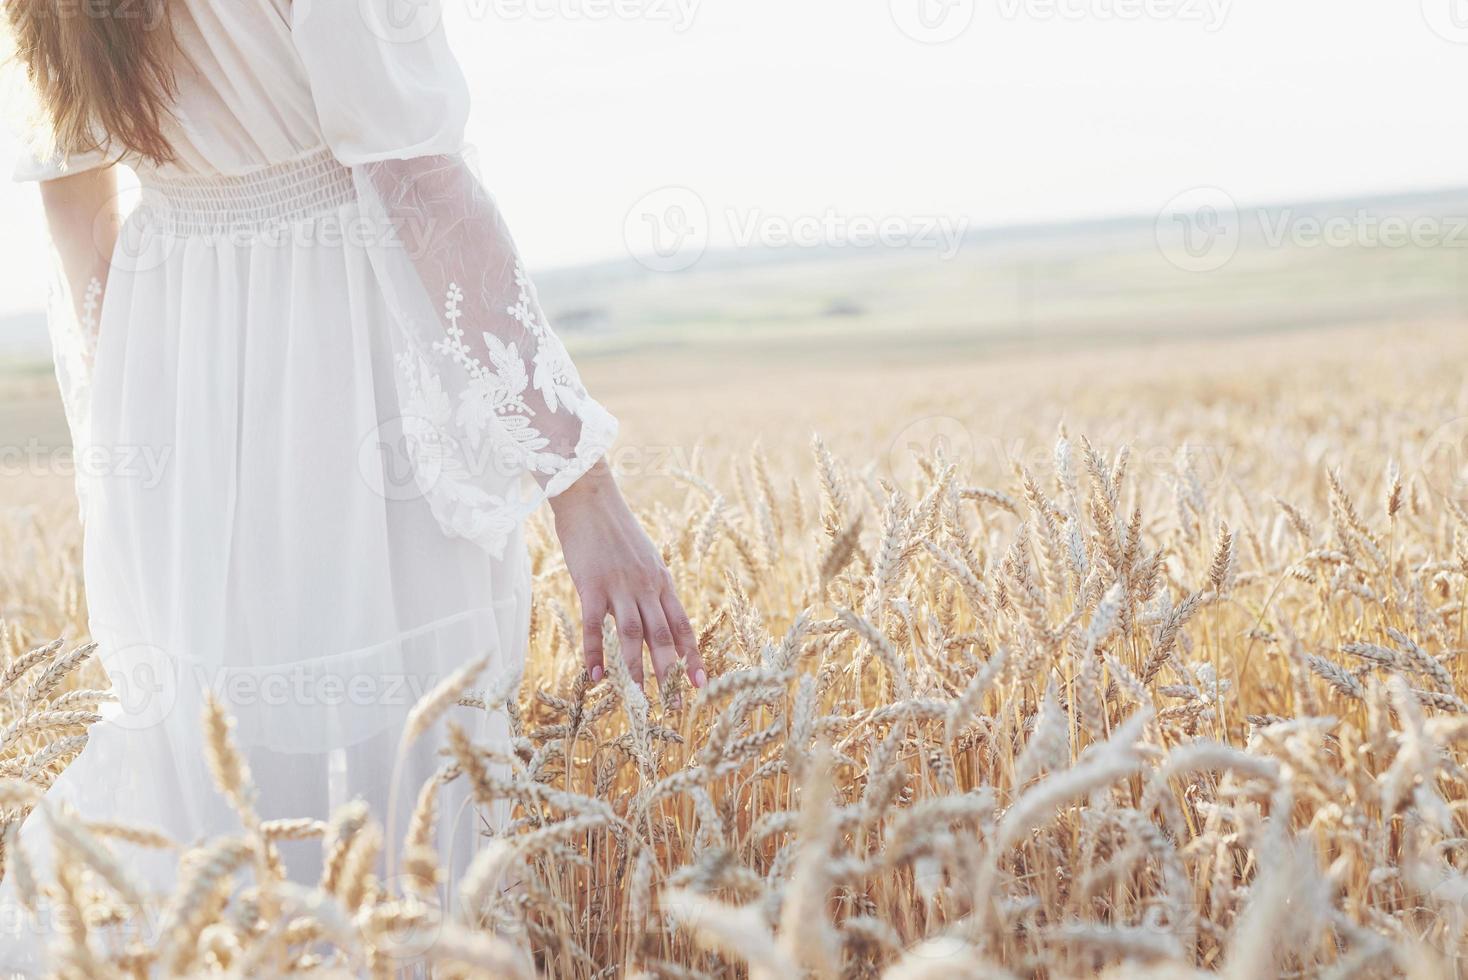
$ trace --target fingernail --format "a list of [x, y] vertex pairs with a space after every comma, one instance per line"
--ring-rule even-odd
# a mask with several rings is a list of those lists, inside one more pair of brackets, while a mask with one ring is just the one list
[[694, 673], [693, 680], [693, 685], [697, 688], [702, 688], [706, 685], [707, 681], [706, 673], [703, 669], [699, 669]]
[[590, 677], [593, 683], [598, 682], [604, 677], [604, 671], [603, 667], [598, 665], [593, 667], [590, 672]]

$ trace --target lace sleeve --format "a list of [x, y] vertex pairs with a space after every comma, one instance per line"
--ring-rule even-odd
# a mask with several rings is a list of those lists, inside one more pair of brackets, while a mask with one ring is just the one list
[[56, 375], [73, 444], [73, 451], [79, 456], [85, 452], [89, 435], [91, 377], [99, 330], [99, 315], [104, 283], [101, 273], [91, 275], [79, 289], [74, 289], [67, 279], [58, 260], [49, 299], [47, 315]]
[[417, 0], [406, 22], [398, 0], [294, 0], [292, 22], [293, 41], [305, 67], [324, 138], [339, 161], [351, 168], [365, 223], [364, 232], [376, 276], [393, 315], [402, 432], [393, 434], [408, 454], [417, 484], [444, 530], [499, 553], [516, 525], [543, 500], [564, 490], [606, 453], [616, 433], [616, 421], [588, 395], [562, 343], [550, 329], [498, 207], [465, 161], [462, 151], [469, 102], [467, 85], [445, 37], [439, 0]]
[[421, 487], [445, 530], [498, 551], [509, 532], [544, 499], [565, 490], [609, 450], [618, 424], [587, 392], [563, 344], [549, 326], [499, 210], [460, 155], [434, 156], [360, 164], [352, 169], [370, 234], [375, 267], [397, 327], [397, 380], [403, 414], [401, 435]]
[[[107, 281], [106, 241], [97, 241], [96, 205], [114, 206], [115, 186], [108, 184], [92, 198], [49, 213], [51, 278], [46, 314], [54, 365], [76, 459], [83, 459], [90, 441], [92, 359], [95, 355], [103, 294]], [[21, 147], [11, 178], [17, 183], [38, 183], [47, 197], [46, 183], [108, 169], [117, 159], [102, 149], [66, 154], [47, 144], [33, 92], [17, 59], [5, 60], [10, 48], [0, 45], [0, 96], [7, 127]]]
[[115, 186], [107, 172], [78, 181], [49, 181], [41, 186], [47, 205], [53, 268], [47, 315], [56, 376], [71, 436], [73, 457], [77, 464], [77, 493], [85, 505], [85, 483], [82, 462], [87, 459], [91, 445], [91, 397], [93, 366], [99, 339], [103, 299], [109, 273], [111, 236], [115, 231], [115, 220], [104, 224], [100, 217], [114, 205]]

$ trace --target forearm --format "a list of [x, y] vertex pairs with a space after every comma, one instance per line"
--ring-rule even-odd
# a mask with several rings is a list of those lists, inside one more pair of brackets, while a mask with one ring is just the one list
[[117, 181], [113, 168], [108, 167], [42, 182], [40, 187], [50, 233], [74, 304], [80, 307], [92, 282], [105, 287], [113, 248], [119, 234], [120, 214], [117, 203]]

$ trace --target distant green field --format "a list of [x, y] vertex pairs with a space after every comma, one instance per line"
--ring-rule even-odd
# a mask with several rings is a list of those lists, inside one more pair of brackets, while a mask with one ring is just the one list
[[[962, 350], [1166, 340], [1170, 336], [1241, 334], [1378, 322], [1383, 324], [1468, 316], [1468, 192], [1370, 200], [1244, 213], [1237, 253], [1216, 271], [1189, 271], [1170, 262], [1158, 245], [1154, 221], [1132, 220], [972, 234], [956, 256], [945, 261], [937, 251], [790, 250], [708, 255], [687, 272], [655, 274], [628, 262], [543, 275], [541, 295], [564, 331], [586, 354], [636, 351], [652, 346], [764, 357], [773, 354], [854, 357], [909, 351], [917, 357]], [[1303, 233], [1286, 244], [1270, 240], [1282, 220], [1307, 231], [1319, 224], [1353, 230], [1357, 216], [1428, 222], [1429, 240], [1397, 247], [1375, 242], [1368, 230], [1340, 244], [1313, 244]]]
[[[1158, 243], [1156, 221], [1141, 218], [971, 233], [955, 256], [946, 260], [937, 250], [798, 248], [708, 253], [688, 271], [659, 274], [628, 259], [590, 267], [550, 271], [539, 276], [542, 299], [574, 351], [582, 358], [634, 365], [641, 356], [735, 359], [755, 363], [886, 363], [960, 359], [1008, 351], [1107, 346], [1357, 325], [1392, 325], [1468, 318], [1468, 191], [1242, 211], [1237, 253], [1213, 271], [1189, 271], [1169, 261]], [[47, 379], [43, 335], [32, 317], [25, 332], [38, 341], [7, 349], [0, 361], [0, 433], [18, 427], [64, 440], [64, 430]], [[1362, 239], [1334, 245], [1271, 242], [1268, 229], [1335, 223], [1350, 230], [1359, 216], [1427, 222], [1438, 240], [1393, 247]]]

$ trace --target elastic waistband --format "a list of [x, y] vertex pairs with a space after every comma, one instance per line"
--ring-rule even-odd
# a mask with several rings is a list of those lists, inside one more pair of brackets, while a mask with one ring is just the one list
[[320, 217], [356, 200], [351, 172], [334, 158], [329, 149], [322, 149], [296, 159], [239, 175], [143, 176], [142, 194], [136, 218], [150, 231], [189, 236], [260, 232]]

